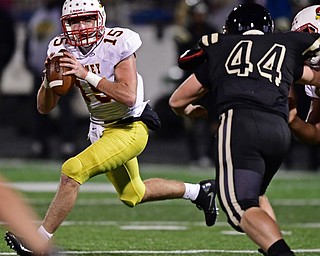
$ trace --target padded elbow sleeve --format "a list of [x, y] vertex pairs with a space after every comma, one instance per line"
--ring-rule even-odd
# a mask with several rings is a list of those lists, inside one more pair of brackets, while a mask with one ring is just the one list
[[200, 49], [193, 49], [186, 51], [183, 55], [182, 54], [178, 60], [178, 65], [180, 69], [185, 70], [194, 70], [206, 61], [206, 54], [204, 50], [199, 48]]

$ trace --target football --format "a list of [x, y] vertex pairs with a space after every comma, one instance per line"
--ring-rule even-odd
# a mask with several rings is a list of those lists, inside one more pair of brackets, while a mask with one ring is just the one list
[[59, 52], [53, 55], [51, 59], [49, 59], [46, 71], [46, 76], [49, 83], [50, 88], [54, 91], [53, 92], [60, 96], [64, 96], [65, 95], [72, 89], [76, 81], [76, 79], [75, 75], [63, 75], [63, 73], [70, 70], [70, 68], [66, 67], [60, 67], [60, 60], [64, 55], [64, 51], [67, 51], [65, 50], [60, 50]]

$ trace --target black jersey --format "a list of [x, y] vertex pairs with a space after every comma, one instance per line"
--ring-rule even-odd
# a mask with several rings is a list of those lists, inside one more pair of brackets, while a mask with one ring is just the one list
[[195, 71], [195, 75], [202, 85], [212, 90], [215, 96], [214, 103], [219, 114], [224, 112], [231, 108], [255, 108], [276, 113], [288, 119], [288, 94], [290, 85], [302, 76], [304, 60], [314, 55], [319, 50], [320, 40], [320, 34], [313, 34], [298, 32], [289, 32], [285, 33], [280, 33], [260, 35], [226, 35], [217, 33], [203, 36], [198, 45], [205, 50], [208, 60]]

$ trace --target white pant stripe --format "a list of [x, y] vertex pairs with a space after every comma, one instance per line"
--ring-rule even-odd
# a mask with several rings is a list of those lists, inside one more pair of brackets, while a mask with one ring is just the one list
[[[235, 194], [234, 185], [233, 167], [231, 151], [231, 129], [233, 113], [233, 109], [229, 109], [227, 116], [224, 113], [222, 116], [221, 125], [218, 132], [219, 134], [218, 148], [219, 154], [219, 180], [220, 194], [222, 202], [226, 210], [229, 217], [233, 223], [237, 226], [239, 225], [239, 222], [234, 215], [232, 210], [229, 206], [226, 193], [230, 193], [227, 195], [229, 196], [235, 211], [242, 217], [243, 211], [240, 206], [237, 202]], [[226, 163], [226, 170], [224, 170], [224, 160]], [[225, 180], [227, 174], [227, 184], [225, 184]], [[224, 129], [226, 126], [226, 134], [224, 134]]]

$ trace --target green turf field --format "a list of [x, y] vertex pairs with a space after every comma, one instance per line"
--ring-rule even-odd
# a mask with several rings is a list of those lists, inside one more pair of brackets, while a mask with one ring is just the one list
[[[194, 205], [185, 200], [175, 200], [143, 204], [131, 209], [122, 204], [105, 178], [100, 176], [85, 184], [79, 195], [76, 207], [55, 235], [55, 243], [66, 251], [67, 255], [206, 255], [258, 255], [257, 248], [245, 235], [234, 232], [226, 223], [224, 213], [220, 212], [217, 224], [213, 227], [209, 228], [205, 226], [202, 212], [198, 211]], [[272, 203], [285, 238], [297, 255], [320, 255], [320, 174], [294, 171], [280, 171], [269, 188], [268, 195]], [[0, 161], [0, 172], [16, 186], [23, 189], [22, 193], [42, 219], [53, 196], [59, 177], [59, 163], [53, 162], [28, 162], [14, 160], [10, 161]], [[141, 165], [142, 178], [156, 177], [165, 177], [192, 182], [196, 182], [213, 176], [213, 169], [200, 169], [180, 166], [150, 165]], [[6, 246], [3, 238], [0, 242], [0, 255], [15, 255]], [[2, 227], [0, 231], [4, 234], [6, 228]]]

